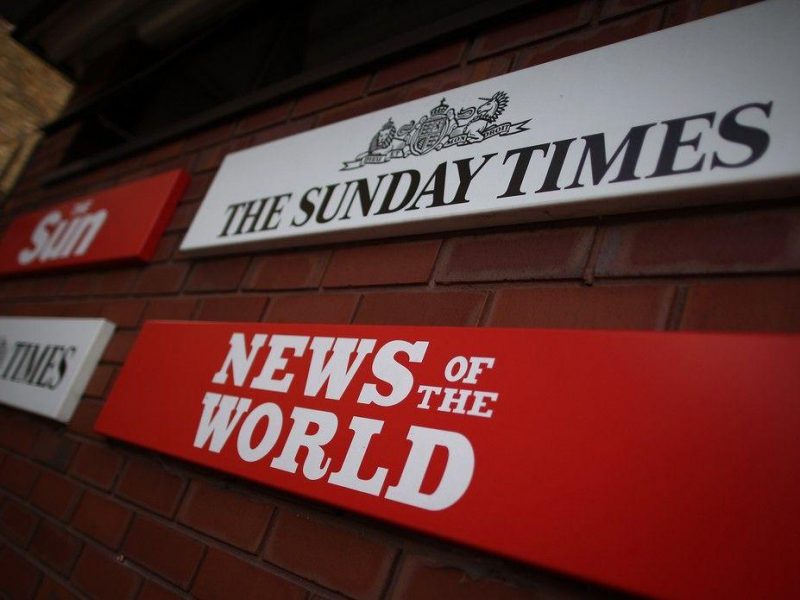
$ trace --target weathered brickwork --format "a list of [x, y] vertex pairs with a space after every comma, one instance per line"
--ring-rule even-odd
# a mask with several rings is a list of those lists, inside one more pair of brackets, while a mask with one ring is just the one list
[[226, 152], [255, 145], [424, 95], [636, 36], [742, 5], [742, 0], [589, 0], [569, 3], [533, 3], [525, 17], [497, 24], [467, 39], [451, 40], [366, 74], [345, 74], [335, 83], [50, 187], [39, 184], [75, 131], [65, 130], [43, 141], [1, 214], [3, 228], [14, 215], [80, 194], [178, 167], [192, 171], [192, 181], [150, 265], [22, 277], [0, 281], [0, 315], [101, 316], [116, 322], [118, 328], [71, 422], [64, 426], [10, 409], [0, 409], [0, 593], [15, 598], [436, 598], [532, 598], [593, 597], [614, 592], [304, 500], [98, 436], [91, 428], [145, 319], [173, 319], [526, 327], [628, 328], [666, 330], [800, 331], [800, 216], [795, 201], [762, 198], [757, 202], [536, 224], [191, 260], [178, 252], [177, 247]]
[[41, 135], [38, 129], [54, 119], [64, 107], [73, 89], [72, 83], [52, 67], [11, 38], [11, 26], [0, 18], [0, 198], [4, 197], [12, 188]]

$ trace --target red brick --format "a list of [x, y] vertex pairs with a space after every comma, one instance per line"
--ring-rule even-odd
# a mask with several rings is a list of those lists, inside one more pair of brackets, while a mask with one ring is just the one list
[[183, 478], [167, 471], [155, 463], [138, 459], [132, 459], [128, 463], [120, 478], [117, 488], [117, 493], [124, 498], [134, 503], [167, 517], [171, 517], [176, 510], [185, 485]]
[[180, 290], [189, 270], [189, 265], [185, 263], [169, 263], [150, 266], [143, 271], [135, 289], [135, 293], [146, 294], [157, 294], [174, 293]]
[[83, 496], [76, 512], [72, 520], [72, 526], [88, 536], [113, 549], [119, 548], [126, 531], [132, 515], [131, 511], [109, 497], [87, 491]]
[[207, 260], [196, 262], [186, 285], [186, 291], [225, 291], [237, 289], [247, 269], [250, 260], [248, 256], [235, 257]]
[[696, 18], [703, 18], [712, 16], [731, 9], [735, 7], [733, 2], [730, 0], [699, 0], [697, 4], [697, 9]]
[[330, 253], [325, 251], [303, 251], [299, 252], [285, 252], [266, 255], [258, 258], [253, 262], [243, 282], [243, 289], [262, 290], [280, 290], [314, 288], [318, 286], [322, 278]]
[[379, 598], [384, 587], [397, 551], [357, 531], [330, 524], [289, 511], [284, 510], [279, 513], [266, 545], [264, 555], [265, 559], [329, 588], [359, 599]]
[[69, 276], [61, 292], [63, 295], [74, 296], [101, 295], [124, 295], [131, 291], [139, 274], [139, 268], [134, 269], [117, 269], [99, 272], [80, 273]]
[[[193, 220], [196, 213], [200, 205], [199, 197], [190, 202], [188, 197], [184, 195], [184, 200], [176, 209], [170, 222], [165, 231], [168, 233], [182, 232], [187, 229]], [[196, 176], [197, 180], [210, 174]], [[200, 195], [201, 198], [205, 194], [205, 189]], [[210, 179], [208, 183], [210, 186]]]
[[196, 320], [213, 321], [259, 321], [267, 303], [266, 297], [251, 295], [244, 296], [239, 295], [205, 298], [201, 300], [200, 308], [195, 318]]
[[69, 574], [81, 550], [82, 543], [77, 537], [47, 520], [43, 520], [37, 530], [30, 547], [31, 552], [39, 559], [55, 570], [63, 574]]
[[[207, 173], [193, 176], [189, 185], [181, 201], [181, 207], [190, 204], [197, 205], [196, 201], [202, 199], [205, 195], [210, 185], [214, 178], [215, 173]], [[189, 226], [191, 219], [182, 226], [184, 227]], [[177, 215], [173, 220], [174, 225], [178, 220]]]
[[182, 523], [220, 540], [250, 552], [255, 552], [258, 548], [273, 512], [273, 507], [263, 502], [232, 491], [223, 489], [201, 481], [193, 481], [189, 488], [178, 515], [178, 520]]
[[381, 70], [374, 76], [370, 87], [371, 91], [395, 85], [451, 67], [458, 64], [466, 48], [466, 42], [460, 41], [439, 47], [387, 67]]
[[478, 37], [470, 51], [470, 58], [480, 57], [499, 52], [514, 47], [532, 43], [575, 29], [587, 24], [591, 18], [594, 5], [593, 2], [584, 1], [579, 3], [572, 3], [549, 10], [544, 10], [524, 20], [517, 20], [511, 23], [501, 26]]
[[201, 566], [192, 590], [192, 596], [204, 600], [227, 598], [235, 598], [239, 600], [261, 600], [265, 598], [272, 598], [284, 600], [303, 600], [306, 596], [306, 590], [272, 572], [255, 566], [214, 548], [210, 548]]
[[52, 276], [47, 276], [16, 279], [4, 282], [2, 293], [5, 298], [50, 297], [61, 294], [67, 279], [63, 277], [56, 277]]
[[101, 359], [104, 362], [123, 363], [135, 342], [138, 335], [138, 331], [122, 330], [116, 330], [113, 335], [107, 346]]
[[228, 123], [203, 131], [186, 140], [183, 149], [184, 152], [191, 152], [226, 140], [232, 137], [235, 127], [235, 123]]
[[188, 585], [203, 554], [203, 545], [180, 532], [148, 518], [137, 516], [134, 521], [125, 540], [123, 551], [130, 558], [175, 584], [184, 588]]
[[116, 371], [116, 366], [102, 364], [97, 366], [90, 379], [85, 391], [85, 395], [102, 398], [107, 390], [110, 382]]
[[32, 491], [30, 498], [35, 506], [58, 519], [65, 520], [71, 515], [81, 493], [80, 487], [67, 478], [48, 471], [43, 471], [37, 481]]
[[270, 106], [246, 117], [239, 122], [236, 132], [239, 134], [250, 132], [276, 124], [286, 120], [289, 116], [291, 105], [290, 103], [283, 103], [276, 106]]
[[442, 282], [494, 281], [534, 279], [577, 278], [581, 276], [590, 251], [595, 230], [590, 227], [576, 228], [544, 228], [527, 232], [463, 237], [449, 241], [443, 249], [436, 280]]
[[[467, 75], [467, 70], [460, 67], [456, 67], [443, 72], [427, 76], [405, 86], [406, 92], [405, 101], [409, 101], [444, 92], [463, 85], [466, 83]], [[431, 106], [431, 108], [438, 103], [438, 98]]]
[[87, 544], [84, 549], [72, 575], [71, 582], [90, 597], [104, 599], [115, 599], [132, 598], [139, 586], [141, 579], [139, 575], [116, 560], [110, 555]]
[[247, 147], [251, 147], [298, 134], [312, 129], [317, 124], [317, 115], [309, 115], [311, 116], [302, 117], [261, 130], [251, 136]]
[[152, 581], [146, 580], [136, 599], [139, 600], [179, 600], [183, 597], [177, 594]]
[[334, 252], [323, 280], [323, 286], [328, 287], [363, 286], [397, 284], [423, 283], [427, 282], [431, 274], [440, 246], [440, 240], [413, 242], [385, 243], [353, 247], [340, 249]]
[[666, 7], [666, 14], [663, 27], [667, 28], [686, 23], [695, 18], [695, 4], [694, 0], [679, 0], [672, 3]]
[[799, 332], [800, 328], [800, 279], [777, 279], [775, 280], [753, 280], [715, 283], [699, 283], [691, 286], [688, 291], [681, 324], [681, 329], [699, 330]]
[[159, 241], [158, 245], [151, 262], [155, 263], [160, 262], [164, 262], [173, 257], [180, 245], [183, 235], [180, 233], [165, 234]]
[[405, 88], [399, 87], [387, 91], [375, 94], [371, 94], [365, 97], [325, 111], [320, 114], [318, 126], [321, 126], [351, 118], [394, 106], [403, 101], [405, 96]]
[[359, 301], [360, 296], [356, 294], [293, 294], [273, 298], [270, 302], [263, 321], [270, 322], [299, 323], [338, 323], [343, 324], [350, 323]]
[[72, 476], [107, 490], [111, 489], [114, 484], [114, 479], [122, 464], [122, 457], [111, 449], [96, 445], [84, 443], [79, 448], [70, 470]]
[[599, 19], [603, 20], [639, 10], [660, 2], [662, 0], [606, 0], [603, 4]]
[[647, 285], [629, 286], [613, 286], [519, 288], [498, 290], [489, 314], [488, 325], [493, 326], [556, 328], [647, 329], [661, 329], [665, 327], [674, 295], [674, 289], [670, 286]]
[[733, 213], [681, 217], [616, 225], [608, 228], [595, 271], [598, 276], [613, 276], [769, 272], [800, 269], [800, 209], [745, 211]]
[[254, 136], [250, 134], [246, 134], [239, 137], [233, 139], [230, 143], [230, 152], [236, 152], [250, 147], [254, 145], [252, 141]]
[[5, 501], [0, 509], [0, 532], [9, 539], [24, 547], [28, 544], [39, 520], [36, 515], [23, 505], [13, 500], [9, 499]]
[[335, 106], [362, 96], [366, 89], [366, 85], [368, 81], [368, 76], [359, 76], [323, 88], [307, 94], [301, 97], [296, 104], [292, 112], [292, 116], [300, 116]]
[[192, 164], [192, 173], [198, 173], [218, 168], [222, 161], [229, 151], [229, 142], [225, 142], [198, 152]]
[[27, 560], [6, 546], [0, 548], [0, 595], [6, 596], [13, 599], [32, 598], [42, 576], [38, 569]]
[[69, 431], [88, 437], [99, 439], [104, 439], [94, 431], [94, 424], [98, 416], [103, 405], [101, 401], [87, 398], [82, 400], [78, 405], [68, 425]]
[[21, 497], [27, 497], [33, 487], [40, 470], [36, 467], [23, 460], [8, 454], [0, 467], [0, 486], [8, 490]]
[[102, 311], [104, 303], [100, 301], [91, 301], [89, 302], [58, 303], [56, 312], [51, 305], [50, 313], [54, 315], [57, 311], [58, 316], [79, 317], [87, 317], [94, 318], [102, 316]]
[[512, 65], [514, 57], [514, 52], [504, 54], [480, 60], [472, 64], [468, 73], [465, 83], [473, 83], [508, 73]]
[[418, 600], [440, 600], [444, 598], [457, 598], [461, 600], [483, 600], [489, 598], [500, 600], [528, 600], [544, 597], [538, 589], [524, 589], [488, 576], [478, 577], [457, 567], [417, 556], [405, 556], [396, 578], [390, 598], [396, 600], [411, 598]]
[[363, 324], [430, 325], [449, 326], [473, 326], [477, 325], [487, 297], [486, 292], [454, 292], [406, 292], [366, 294], [360, 304], [353, 323]]
[[37, 461], [61, 472], [65, 472], [71, 461], [77, 447], [77, 443], [65, 436], [65, 431], [61, 429], [57, 431], [51, 430], [43, 430], [40, 434], [37, 440], [32, 457]]
[[658, 30], [661, 23], [663, 10], [659, 8], [639, 14], [606, 23], [600, 26], [534, 45], [521, 51], [514, 64], [515, 70], [537, 65], [636, 37]]
[[49, 577], [45, 576], [37, 591], [35, 600], [79, 600], [79, 597], [62, 584]]
[[194, 298], [166, 298], [160, 299], [150, 300], [145, 311], [144, 320], [187, 320], [191, 318], [197, 302]]
[[136, 299], [134, 300], [125, 300], [109, 301], [102, 307], [101, 316], [115, 323], [117, 327], [136, 327], [139, 323], [145, 307], [145, 301]]
[[142, 166], [150, 166], [176, 157], [181, 154], [184, 144], [184, 140], [178, 140], [161, 146], [149, 152], [142, 157]]
[[30, 420], [28, 416], [16, 415], [13, 417], [4, 417], [0, 423], [0, 446], [23, 455], [28, 455], [32, 452], [39, 429], [39, 426]]

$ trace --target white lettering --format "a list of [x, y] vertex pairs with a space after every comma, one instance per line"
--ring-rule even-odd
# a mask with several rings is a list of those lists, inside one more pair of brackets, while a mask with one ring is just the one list
[[[293, 424], [281, 454], [272, 460], [271, 467], [292, 473], [296, 472], [298, 466], [297, 455], [301, 447], [307, 448], [307, 454], [303, 466], [303, 473], [309, 480], [317, 480], [324, 476], [330, 465], [331, 459], [325, 456], [322, 446], [330, 442], [336, 432], [338, 420], [335, 414], [317, 410], [295, 407], [291, 415]], [[315, 433], [309, 433], [309, 427], [312, 423], [317, 426]]]
[[[336, 338], [326, 337], [315, 337], [311, 343], [312, 357], [304, 393], [307, 397], [315, 397], [326, 382], [325, 399], [339, 400], [366, 357], [374, 348], [376, 340], [372, 339], [342, 338]], [[357, 354], [351, 365], [351, 356], [355, 350]], [[331, 351], [333, 346], [331, 357], [326, 361], [326, 357]]]
[[[395, 485], [388, 488], [385, 495], [387, 499], [432, 511], [438, 511], [450, 507], [461, 498], [469, 486], [474, 470], [474, 452], [468, 438], [458, 433], [416, 426], [411, 426], [407, 438], [413, 443], [399, 482]], [[424, 478], [432, 458], [434, 450], [438, 446], [447, 448], [448, 458], [441, 478], [434, 492], [426, 493], [421, 491]]]
[[212, 377], [212, 382], [216, 384], [226, 384], [228, 377], [228, 372], [232, 366], [234, 384], [242, 387], [257, 353], [264, 344], [268, 336], [265, 334], [255, 334], [250, 344], [251, 349], [249, 355], [246, 351], [245, 346], [245, 337], [243, 333], [233, 333], [229, 341], [229, 351], [220, 370]]
[[[198, 448], [203, 448], [211, 437], [210, 451], [219, 453], [243, 414], [250, 408], [251, 399], [207, 392], [203, 399], [203, 410], [193, 445]], [[231, 414], [235, 408], [236, 413], [232, 418]]]
[[421, 341], [411, 343], [401, 340], [394, 340], [386, 344], [377, 352], [372, 365], [373, 374], [380, 380], [389, 384], [392, 388], [390, 393], [386, 395], [380, 393], [375, 383], [367, 383], [363, 386], [357, 402], [365, 404], [375, 404], [386, 407], [395, 405], [405, 399], [413, 388], [414, 380], [413, 374], [403, 365], [396, 360], [397, 354], [404, 353], [412, 363], [420, 363], [423, 359], [429, 343]]

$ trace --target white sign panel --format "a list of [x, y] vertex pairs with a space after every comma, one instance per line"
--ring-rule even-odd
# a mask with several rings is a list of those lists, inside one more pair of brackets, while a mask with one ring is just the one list
[[182, 244], [181, 250], [204, 253], [365, 238], [652, 208], [796, 194], [800, 177], [800, 73], [795, 61], [800, 54], [800, 4], [795, 0], [771, 0], [678, 27], [481, 82], [227, 155]]
[[60, 318], [33, 318], [1, 317], [0, 322], [0, 402], [17, 408], [65, 422], [69, 421], [86, 386], [114, 330], [114, 324], [104, 319]]

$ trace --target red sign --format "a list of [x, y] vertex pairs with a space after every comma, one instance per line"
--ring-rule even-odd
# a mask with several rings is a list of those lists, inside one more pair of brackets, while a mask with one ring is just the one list
[[148, 261], [152, 258], [160, 238], [188, 184], [189, 178], [184, 170], [173, 170], [156, 176], [100, 191], [37, 211], [21, 215], [11, 223], [0, 242], [0, 274], [18, 273], [98, 263]]
[[654, 597], [800, 597], [800, 475], [800, 336], [497, 329], [149, 322], [145, 325], [95, 426], [101, 433], [278, 488], [523, 561]]

